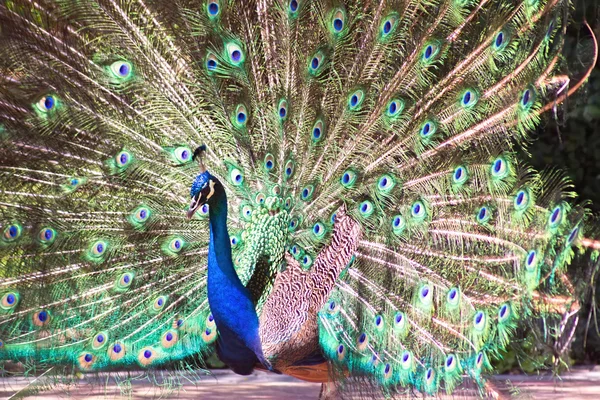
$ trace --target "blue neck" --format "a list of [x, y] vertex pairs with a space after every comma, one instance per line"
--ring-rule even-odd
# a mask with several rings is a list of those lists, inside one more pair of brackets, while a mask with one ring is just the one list
[[262, 351], [258, 330], [258, 319], [253, 301], [250, 293], [242, 284], [233, 266], [230, 240], [227, 228], [227, 200], [224, 192], [215, 195], [216, 199], [209, 205], [210, 233], [208, 264], [208, 301], [219, 332], [218, 347], [218, 355], [235, 373], [250, 374], [256, 363], [263, 361]]

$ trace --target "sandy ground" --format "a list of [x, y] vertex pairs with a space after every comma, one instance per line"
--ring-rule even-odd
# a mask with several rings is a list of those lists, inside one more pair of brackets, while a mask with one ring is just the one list
[[[181, 381], [181, 386], [168, 390], [163, 387], [157, 388], [147, 380], [137, 381], [129, 388], [125, 385], [117, 386], [114, 381], [83, 379], [75, 386], [62, 385], [51, 390], [45, 390], [37, 394], [28, 392], [28, 388], [34, 387], [38, 380], [31, 385], [32, 379], [0, 378], [0, 399], [82, 399], [97, 400], [101, 399], [112, 400], [135, 399], [231, 399], [235, 400], [258, 399], [296, 399], [300, 400], [317, 399], [320, 392], [320, 385], [299, 381], [289, 377], [259, 372], [247, 377], [238, 376], [226, 371], [216, 371], [195, 381]], [[592, 370], [580, 368], [574, 370], [554, 380], [551, 376], [531, 376], [515, 375], [495, 376], [494, 385], [503, 398], [510, 399], [595, 400], [600, 400], [600, 366]], [[478, 396], [470, 396], [463, 393], [445, 397], [455, 399], [474, 399]], [[423, 398], [418, 395], [411, 398]]]

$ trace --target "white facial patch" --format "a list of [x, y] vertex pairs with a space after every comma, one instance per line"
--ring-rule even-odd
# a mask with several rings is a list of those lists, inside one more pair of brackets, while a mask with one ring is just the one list
[[214, 188], [215, 182], [213, 180], [209, 180], [209, 183], [210, 191], [207, 196], [207, 200], [211, 198], [214, 193]]

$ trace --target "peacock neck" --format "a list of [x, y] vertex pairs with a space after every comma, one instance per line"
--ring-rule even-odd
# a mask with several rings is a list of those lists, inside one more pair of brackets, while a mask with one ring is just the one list
[[235, 271], [232, 259], [231, 245], [227, 227], [227, 201], [225, 194], [210, 206], [209, 213], [210, 228], [209, 255], [215, 255], [212, 264], [209, 256], [209, 277], [217, 278], [218, 280], [225, 279], [222, 283], [237, 284], [242, 285]]
[[227, 200], [224, 192], [211, 203], [209, 208], [210, 230], [210, 235], [208, 265], [208, 301], [219, 332], [218, 344], [217, 348], [219, 357], [235, 372], [246, 375], [251, 373], [256, 363], [263, 361], [262, 350], [258, 330], [258, 319], [253, 301], [250, 293], [241, 282], [234, 268], [231, 251], [231, 245], [227, 227]]

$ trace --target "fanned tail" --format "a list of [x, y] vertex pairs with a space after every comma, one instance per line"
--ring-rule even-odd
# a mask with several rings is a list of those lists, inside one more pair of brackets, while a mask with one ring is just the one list
[[[76, 365], [84, 371], [134, 365], [153, 366], [212, 351], [217, 332], [206, 298], [207, 206], [186, 222], [189, 183], [194, 176], [193, 149], [207, 143], [205, 166], [224, 184], [229, 200], [229, 230], [237, 273], [250, 290], [260, 312], [266, 310], [287, 250], [292, 254], [294, 270], [336, 272], [312, 285], [330, 281], [318, 292], [329, 299], [318, 307], [318, 341], [334, 378], [351, 386], [351, 379], [367, 379], [392, 396], [404, 386], [433, 396], [441, 387], [450, 393], [465, 376], [483, 386], [490, 362], [508, 343], [518, 323], [538, 314], [569, 309], [570, 284], [562, 277], [576, 247], [592, 245], [582, 234], [588, 211], [576, 205], [570, 184], [558, 171], [536, 172], [516, 158], [515, 145], [523, 143], [550, 103], [562, 97], [566, 80], [560, 59], [568, 5], [564, 0], [509, 2], [499, 0], [307, 1], [298, 0], [177, 2], [173, 5], [138, 0], [58, 1], [17, 0], [0, 4], [0, 77], [0, 158], [2, 235], [0, 239], [1, 359], [24, 358]], [[337, 210], [344, 210], [361, 232], [348, 239], [335, 229]], [[332, 257], [331, 248], [349, 239], [357, 249], [350, 257]]]

